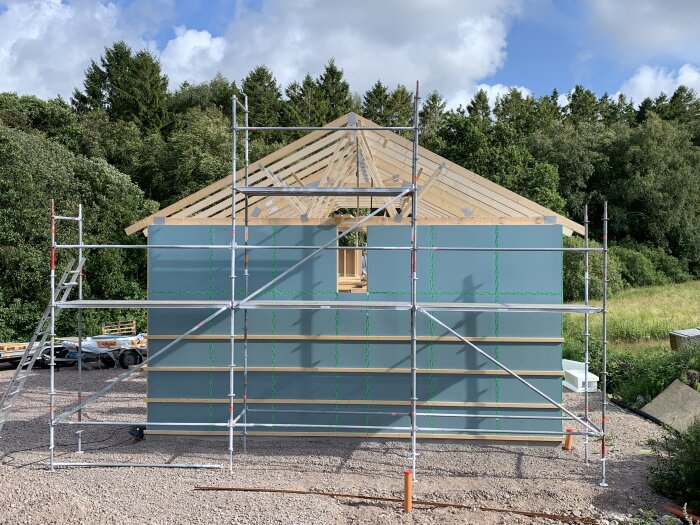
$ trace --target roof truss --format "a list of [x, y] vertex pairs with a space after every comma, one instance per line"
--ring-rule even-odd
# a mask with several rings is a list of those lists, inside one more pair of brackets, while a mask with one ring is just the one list
[[[412, 164], [412, 142], [390, 131], [362, 130], [363, 127], [379, 127], [371, 121], [351, 113], [328, 123], [327, 128], [348, 126], [348, 131], [317, 130], [277, 150], [249, 166], [248, 185], [269, 187], [292, 186], [354, 187], [398, 187], [410, 184]], [[494, 224], [553, 223], [561, 224], [567, 234], [584, 232], [581, 225], [447, 160], [419, 146], [418, 179], [418, 222]], [[335, 210], [354, 208], [378, 208], [386, 203], [385, 197], [329, 197], [259, 196], [249, 198], [250, 216], [257, 222], [296, 224], [325, 222]], [[125, 230], [129, 234], [144, 230], [153, 222], [212, 224], [224, 223], [231, 214], [231, 178], [226, 177], [137, 222]], [[393, 224], [407, 217], [408, 198], [387, 210]], [[236, 204], [237, 214], [242, 214], [244, 197], [237, 194]], [[237, 184], [243, 184], [245, 176], [243, 168], [236, 173]]]

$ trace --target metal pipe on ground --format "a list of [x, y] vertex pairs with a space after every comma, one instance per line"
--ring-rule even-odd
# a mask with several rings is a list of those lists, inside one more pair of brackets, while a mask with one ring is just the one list
[[[433, 507], [442, 507], [510, 514], [550, 519], [567, 523], [579, 523], [587, 525], [598, 525], [600, 521], [591, 517], [579, 517], [571, 515], [562, 515], [530, 511], [523, 511], [512, 509], [505, 509], [464, 504], [417, 499], [413, 499], [413, 505], [419, 505]], [[406, 499], [400, 498], [329, 492], [317, 492], [305, 490], [234, 487], [195, 486], [194, 491], [225, 491], [236, 492], [271, 493], [310, 495], [366, 500], [371, 501], [380, 501], [403, 504]]]

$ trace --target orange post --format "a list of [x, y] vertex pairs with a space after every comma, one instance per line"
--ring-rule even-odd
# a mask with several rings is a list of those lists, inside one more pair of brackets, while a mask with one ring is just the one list
[[404, 512], [408, 513], [412, 512], [413, 499], [412, 494], [412, 470], [404, 470]]
[[566, 431], [567, 433], [564, 438], [563, 450], [567, 451], [571, 451], [573, 448], [573, 429], [571, 428], [567, 428]]

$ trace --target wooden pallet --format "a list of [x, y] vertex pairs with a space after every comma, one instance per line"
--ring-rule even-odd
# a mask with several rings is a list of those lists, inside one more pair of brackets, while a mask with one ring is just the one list
[[21, 358], [25, 351], [28, 343], [23, 343], [9, 342], [7, 343], [0, 343], [0, 361], [11, 361], [16, 360]]
[[101, 328], [102, 335], [136, 335], [136, 323], [135, 319], [130, 321], [120, 321], [115, 323], [111, 323], [103, 324]]

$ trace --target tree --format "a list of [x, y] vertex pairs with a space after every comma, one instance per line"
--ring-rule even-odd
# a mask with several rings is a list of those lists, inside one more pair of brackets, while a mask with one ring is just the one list
[[605, 92], [598, 102], [600, 118], [604, 125], [608, 126], [618, 124], [629, 125], [634, 119], [634, 109], [631, 103], [628, 102], [624, 94], [619, 94], [616, 101]]
[[231, 169], [231, 137], [230, 122], [218, 108], [211, 107], [206, 109], [193, 108], [184, 114], [178, 116], [167, 142], [157, 149], [158, 156], [156, 164], [149, 172], [152, 186], [151, 195], [164, 207], [229, 174]]
[[106, 111], [111, 120], [122, 120], [135, 123], [143, 131], [160, 130], [167, 121], [168, 78], [161, 74], [160, 62], [148, 51], [140, 51], [133, 56], [130, 47], [121, 40], [106, 50], [100, 61], [100, 67], [93, 61], [87, 71], [84, 83], [84, 93], [75, 89], [72, 99], [73, 107], [80, 113], [101, 109]]
[[[407, 90], [405, 86], [399, 84], [395, 90], [391, 94], [389, 99], [387, 120], [389, 126], [404, 127], [413, 125], [414, 101], [413, 93]], [[411, 131], [404, 131], [399, 133], [406, 138], [411, 138], [413, 134]]]
[[[135, 182], [140, 182], [137, 176], [139, 165], [139, 159], [144, 142], [141, 132], [135, 123], [122, 121], [110, 121], [105, 110], [96, 110], [80, 116], [79, 124], [81, 131], [81, 142], [79, 152], [90, 158], [98, 158], [103, 159], [123, 173], [130, 175]], [[143, 190], [147, 186], [141, 186]]]
[[379, 125], [386, 126], [389, 124], [389, 108], [390, 96], [387, 87], [381, 83], [380, 79], [364, 94], [362, 106], [362, 115]]
[[567, 95], [568, 101], [568, 112], [567, 119], [574, 124], [580, 124], [584, 123], [591, 124], [599, 121], [598, 102], [594, 93], [578, 84], [571, 93]]
[[485, 90], [480, 89], [474, 96], [467, 107], [467, 111], [470, 117], [474, 119], [477, 122], [483, 123], [488, 126], [491, 122], [491, 112], [489, 104], [488, 96]]
[[426, 98], [419, 112], [420, 136], [420, 144], [427, 148], [436, 151], [442, 147], [440, 143], [439, 135], [439, 131], [445, 120], [445, 114], [446, 102], [440, 93], [435, 90], [430, 93]]
[[75, 153], [79, 152], [84, 135], [77, 117], [66, 102], [60, 98], [45, 101], [33, 96], [19, 96], [13, 93], [0, 93], [0, 121], [11, 127], [28, 132], [40, 132], [49, 138], [55, 139]]
[[324, 125], [325, 111], [321, 98], [322, 95], [319, 86], [315, 80], [307, 73], [302, 83], [294, 82], [289, 85], [285, 91], [287, 99], [284, 105], [284, 123], [288, 126], [320, 126]]
[[696, 276], [700, 274], [700, 173], [700, 149], [692, 145], [692, 137], [688, 129], [676, 123], [663, 120], [651, 112], [645, 122], [638, 126], [617, 134], [606, 153], [611, 168], [594, 181], [597, 190], [594, 196], [596, 201], [608, 198], [611, 218], [615, 225], [610, 235], [615, 239], [622, 240], [626, 238], [664, 248], [677, 257], [688, 262], [691, 270]]
[[523, 96], [522, 92], [515, 88], [511, 88], [505, 95], [497, 98], [494, 107], [494, 115], [498, 122], [504, 123], [508, 123], [518, 135], [528, 135], [536, 129], [537, 125], [537, 104], [532, 96]]
[[331, 121], [349, 112], [352, 107], [352, 100], [348, 83], [343, 77], [343, 70], [338, 68], [333, 58], [326, 65], [324, 71], [320, 76], [317, 83], [320, 102], [319, 112], [324, 123]]
[[537, 160], [556, 166], [559, 174], [558, 192], [566, 201], [565, 210], [569, 216], [579, 221], [583, 220], [583, 207], [588, 202], [590, 194], [596, 191], [595, 181], [603, 179], [609, 167], [607, 149], [616, 134], [617, 129], [601, 129], [595, 125], [583, 125], [575, 126], [570, 124], [540, 129], [526, 139], [527, 149]]
[[549, 128], [560, 125], [562, 123], [563, 111], [558, 102], [559, 95], [557, 90], [555, 88], [550, 95], [539, 98], [536, 102], [536, 125], [537, 129]]
[[210, 81], [194, 85], [185, 82], [169, 97], [169, 112], [176, 114], [183, 113], [192, 108], [196, 107], [200, 109], [205, 109], [209, 107], [216, 107], [230, 118], [232, 113], [232, 97], [239, 94], [235, 82], [229, 82], [221, 73], [217, 73], [215, 77]]
[[654, 102], [650, 97], [646, 97], [640, 104], [638, 109], [636, 112], [635, 119], [638, 124], [645, 122], [650, 112], [654, 112]]
[[[281, 126], [282, 103], [281, 92], [275, 78], [270, 70], [264, 66], [257, 66], [246, 76], [241, 85], [242, 92], [248, 96], [249, 106], [249, 121], [251, 126]], [[264, 132], [258, 139], [268, 145], [279, 141], [285, 135], [274, 132]]]
[[[85, 209], [84, 242], [89, 243], [105, 243], [128, 244], [139, 240], [125, 236], [124, 227], [157, 210], [156, 204], [145, 200], [142, 192], [124, 175], [103, 161], [73, 154], [61, 144], [38, 133], [29, 133], [0, 124], [0, 340], [28, 340], [48, 300], [46, 282], [49, 263], [49, 233], [48, 224], [50, 199], [56, 199], [58, 212], [65, 215], [77, 213], [77, 203], [83, 203]], [[133, 250], [105, 250], [89, 257], [85, 271], [85, 298], [133, 299], [145, 297], [145, 256]], [[99, 327], [99, 321], [113, 315], [108, 311], [86, 313], [86, 331], [96, 331]], [[59, 243], [76, 241], [74, 228], [60, 226], [57, 231]], [[60, 319], [59, 334], [68, 335], [65, 330], [67, 314]], [[59, 271], [66, 262], [65, 251], [58, 256]]]

